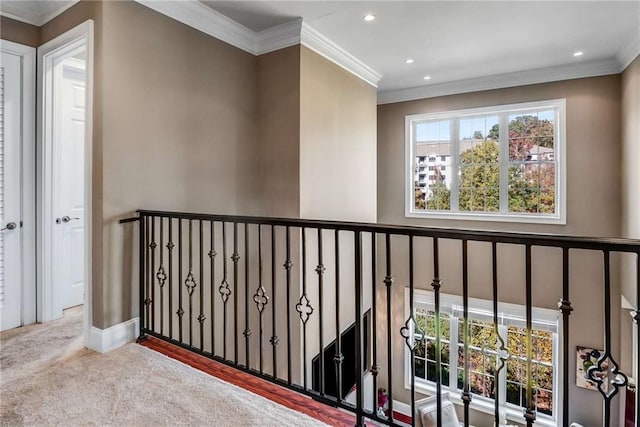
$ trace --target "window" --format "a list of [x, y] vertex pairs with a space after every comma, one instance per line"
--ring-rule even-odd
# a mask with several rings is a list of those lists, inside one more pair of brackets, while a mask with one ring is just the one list
[[[469, 298], [469, 378], [470, 390], [473, 395], [472, 408], [493, 413], [493, 402], [497, 397], [501, 407], [506, 408], [508, 414], [516, 420], [521, 419], [523, 409], [526, 405], [526, 326], [525, 306], [499, 303], [498, 323], [497, 332], [493, 320], [492, 301]], [[558, 315], [556, 311], [534, 308], [532, 338], [533, 345], [532, 374], [534, 382], [533, 395], [538, 419], [537, 423], [555, 425], [559, 400], [558, 356], [556, 351], [558, 343]], [[464, 328], [462, 298], [457, 296], [441, 294], [440, 316], [441, 320], [441, 377], [444, 391], [450, 391], [452, 396], [460, 396], [463, 388], [464, 368]], [[418, 327], [426, 335], [424, 340], [416, 341], [415, 358], [415, 387], [431, 395], [435, 390], [436, 369], [435, 310], [432, 292], [414, 290], [415, 321]], [[510, 356], [504, 368], [497, 374], [500, 363], [498, 352], [500, 338], [504, 341]], [[405, 384], [410, 388], [410, 352], [405, 348], [407, 358]], [[496, 397], [496, 381], [499, 385], [500, 395]], [[408, 310], [408, 289], [406, 295], [406, 305]], [[415, 334], [417, 340], [421, 335]]]
[[[564, 176], [565, 130], [565, 100], [549, 101], [407, 116], [406, 121], [407, 182], [406, 215], [417, 217], [472, 219], [483, 220], [565, 224], [565, 180]], [[419, 164], [426, 158], [431, 163], [436, 162], [441, 171], [450, 166], [453, 172], [420, 188], [414, 186]]]

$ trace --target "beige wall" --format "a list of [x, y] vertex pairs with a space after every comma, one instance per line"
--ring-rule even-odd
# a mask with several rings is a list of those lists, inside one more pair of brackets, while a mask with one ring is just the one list
[[256, 136], [256, 58], [249, 54], [133, 2], [104, 2], [103, 88], [103, 206], [104, 270], [103, 281], [104, 317], [96, 320], [99, 327], [107, 327], [135, 316], [138, 308], [133, 306], [136, 281], [131, 288], [131, 269], [128, 264], [132, 254], [122, 254], [122, 238], [124, 230], [116, 220], [131, 215], [137, 208], [230, 214], [236, 214], [241, 201], [249, 192], [248, 186], [254, 177], [253, 167], [244, 161], [250, 158]]
[[622, 74], [622, 176], [622, 201], [622, 232], [625, 237], [640, 238], [640, 181], [640, 135], [640, 56], [634, 60]]
[[257, 60], [258, 72], [258, 129], [254, 143], [257, 167], [256, 179], [251, 186], [255, 191], [254, 200], [258, 201], [260, 205], [250, 210], [261, 215], [287, 217], [300, 217], [300, 183], [299, 179], [300, 167], [299, 161], [300, 151], [300, 45], [290, 47], [259, 56]]
[[[382, 223], [404, 224], [511, 231], [542, 232], [560, 234], [612, 237], [620, 236], [620, 175], [619, 162], [621, 150], [620, 139], [620, 75], [582, 79], [456, 95], [378, 106], [378, 221]], [[567, 226], [503, 223], [475, 221], [410, 219], [404, 217], [404, 115], [434, 112], [550, 99], [567, 98]], [[591, 170], [598, 173], [584, 173]]]
[[[449, 96], [378, 106], [378, 220], [382, 223], [578, 235], [620, 236], [621, 195], [620, 191], [621, 119], [621, 79], [619, 75], [607, 76]], [[404, 217], [404, 115], [551, 99], [567, 98], [567, 225], [518, 224], [508, 223], [410, 219]], [[574, 309], [570, 321], [570, 348], [580, 345], [602, 348], [602, 256], [574, 251], [570, 265], [571, 299]], [[562, 270], [560, 250], [534, 248], [533, 253], [533, 305], [554, 310], [561, 295]], [[498, 245], [499, 300], [524, 305], [524, 247], [510, 245]], [[474, 243], [469, 245], [469, 276], [471, 297], [491, 299], [491, 270], [490, 245]], [[406, 242], [396, 238], [394, 248], [393, 331], [398, 330], [406, 319], [404, 303], [404, 289], [408, 284], [406, 268], [408, 261]], [[445, 282], [441, 292], [460, 295], [462, 291], [461, 247], [459, 242], [443, 241], [441, 245], [441, 276]], [[600, 418], [600, 395], [572, 386], [569, 392], [572, 403], [571, 419], [590, 425]], [[416, 287], [429, 289], [433, 272], [429, 261], [416, 264]], [[417, 239], [416, 244], [416, 260], [431, 260], [430, 239]], [[398, 339], [394, 342], [393, 365], [399, 373], [403, 371], [404, 343]], [[618, 303], [619, 281], [616, 274], [613, 280], [613, 318], [618, 318], [620, 311]], [[408, 393], [401, 378], [394, 378], [394, 388], [401, 400], [408, 401]], [[620, 339], [614, 335], [614, 353], [620, 362]], [[379, 329], [380, 338], [383, 343], [387, 330]], [[617, 273], [618, 258], [613, 258], [613, 270]], [[569, 369], [575, 371], [573, 360]]]
[[376, 222], [376, 91], [373, 87], [303, 46], [301, 52], [300, 78], [301, 94], [300, 117], [300, 216], [306, 218]]
[[[629, 65], [622, 75], [622, 189], [622, 237], [640, 239], [640, 55]], [[637, 306], [636, 281], [638, 276], [636, 270], [638, 265], [634, 255], [624, 258], [622, 265], [622, 294], [632, 306]], [[636, 371], [637, 364], [633, 363], [631, 347], [633, 342], [632, 336], [636, 336], [635, 326], [629, 324], [629, 313], [626, 309], [622, 311], [621, 318], [621, 341], [624, 347], [628, 348], [629, 357], [623, 360], [623, 366], [628, 367], [632, 365], [636, 380], [638, 375]]]
[[[622, 233], [624, 237], [640, 239], [640, 99], [640, 56], [634, 60], [622, 74], [622, 203]], [[635, 288], [633, 284], [632, 265], [630, 269], [626, 269], [629, 276], [626, 276], [624, 294], [630, 302], [635, 303]]]
[[0, 15], [0, 38], [6, 40], [33, 47], [39, 46], [40, 42], [40, 28], [36, 26], [9, 18]]

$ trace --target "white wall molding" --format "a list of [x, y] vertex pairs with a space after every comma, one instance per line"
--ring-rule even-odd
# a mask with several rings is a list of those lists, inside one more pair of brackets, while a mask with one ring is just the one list
[[54, 1], [42, 2], [38, 5], [34, 5], [29, 2], [0, 2], [0, 15], [36, 26], [41, 26], [48, 22], [68, 9], [80, 0], [67, 0], [65, 1]]
[[411, 416], [412, 411], [411, 410], [411, 406], [402, 402], [398, 401], [394, 399], [393, 402], [393, 406], [394, 412], [397, 412], [407, 416]]
[[363, 62], [358, 59], [315, 29], [303, 22], [301, 32], [301, 44], [321, 55], [375, 87], [382, 76]]
[[619, 62], [613, 59], [597, 61], [531, 70], [483, 77], [403, 89], [384, 91], [378, 93], [378, 104], [383, 104], [407, 101], [441, 96], [520, 86], [565, 80], [614, 74], [621, 73]]
[[136, 318], [123, 322], [103, 330], [92, 326], [91, 329], [89, 339], [85, 346], [100, 353], [105, 353], [120, 347], [136, 339], [138, 335], [139, 327], [139, 319], [137, 316]]
[[620, 65], [620, 72], [624, 71], [639, 54], [640, 56], [640, 28], [639, 28], [633, 38], [617, 53], [616, 58]]
[[139, 3], [169, 17], [245, 51], [255, 55], [257, 51], [256, 33], [233, 20], [195, 0], [185, 1], [170, 1], [136, 0]]
[[256, 54], [260, 55], [288, 47], [301, 43], [301, 29], [303, 24], [301, 19], [297, 19], [292, 21], [264, 30], [256, 34], [256, 43], [257, 47]]
[[298, 19], [258, 32], [253, 31], [220, 13], [215, 11], [196, 0], [189, 0], [173, 2], [148, 0], [134, 0], [137, 2], [158, 12], [254, 55], [260, 55], [298, 44], [304, 45], [370, 84], [376, 87], [381, 75], [310, 26]]

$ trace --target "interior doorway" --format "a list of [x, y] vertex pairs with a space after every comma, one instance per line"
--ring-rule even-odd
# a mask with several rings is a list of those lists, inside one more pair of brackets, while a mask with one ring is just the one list
[[0, 40], [0, 331], [36, 322], [35, 243], [35, 121], [34, 117], [35, 93], [35, 48], [4, 40]]
[[91, 267], [90, 263], [91, 233], [91, 157], [92, 135], [92, 41], [93, 21], [87, 21], [38, 48], [39, 85], [38, 90], [38, 185], [38, 222], [41, 226], [38, 238], [38, 321], [47, 322], [62, 317], [64, 310], [74, 307], [83, 306], [85, 343], [88, 343], [91, 312]]

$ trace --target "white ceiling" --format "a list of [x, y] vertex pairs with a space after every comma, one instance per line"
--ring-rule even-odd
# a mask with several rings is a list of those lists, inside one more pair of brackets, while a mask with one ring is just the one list
[[22, 0], [18, 1], [14, 0], [0, 0], [0, 11], [2, 15], [38, 26], [42, 26], [51, 19], [76, 3], [79, 0], [58, 0], [40, 1]]
[[[303, 21], [382, 75], [378, 89], [386, 91], [542, 69], [609, 62], [623, 62], [622, 52], [633, 51], [637, 54], [640, 49], [640, 1], [429, 1], [220, 1], [202, 0], [201, 2], [254, 31], [259, 31], [301, 17]], [[370, 12], [377, 17], [373, 22], [364, 22], [363, 16]], [[571, 54], [578, 50], [585, 51], [583, 56], [576, 58]], [[411, 65], [404, 62], [407, 58], [415, 59]], [[422, 78], [426, 75], [432, 76], [428, 83]]]
[[[135, 0], [145, 5], [254, 54], [258, 54], [300, 42], [323, 54], [330, 53], [327, 57], [373, 84], [383, 75], [378, 83], [379, 103], [510, 86], [620, 72], [640, 53], [640, 0], [607, 1], [521, 1], [452, 0], [436, 1], [294, 1]], [[0, 0], [0, 14], [41, 26], [78, 0], [28, 1]], [[281, 24], [299, 22], [301, 18], [305, 24], [301, 34], [299, 25], [275, 27]], [[371, 12], [377, 18], [367, 23], [362, 18]], [[577, 58], [571, 54], [578, 50], [585, 54]], [[404, 62], [409, 58], [415, 60], [411, 65]], [[423, 79], [426, 74], [432, 78], [427, 81]], [[266, 39], [266, 51], [261, 44]]]

